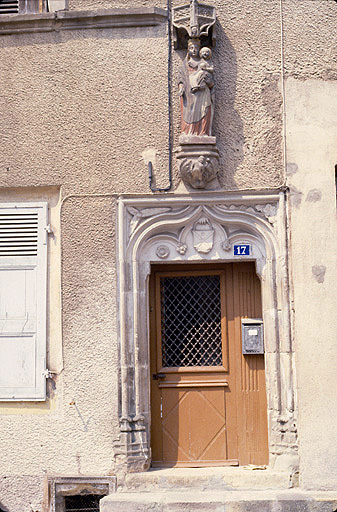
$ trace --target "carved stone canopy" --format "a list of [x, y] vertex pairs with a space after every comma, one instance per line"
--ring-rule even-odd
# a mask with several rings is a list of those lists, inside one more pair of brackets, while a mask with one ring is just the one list
[[200, 3], [196, 0], [190, 0], [190, 4], [179, 6], [173, 9], [174, 49], [180, 49], [187, 48], [188, 38], [199, 38], [203, 44], [210, 46], [215, 46], [216, 35], [215, 30], [216, 12], [215, 8], [206, 4]]

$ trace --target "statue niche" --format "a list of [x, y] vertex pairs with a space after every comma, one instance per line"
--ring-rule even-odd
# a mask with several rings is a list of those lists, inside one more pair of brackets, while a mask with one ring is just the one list
[[[215, 101], [214, 86], [214, 66], [212, 58], [212, 49], [208, 46], [202, 46], [199, 36], [208, 33], [209, 28], [215, 24], [215, 8], [198, 4], [197, 0], [191, 0], [190, 5], [189, 31], [185, 18], [186, 31], [190, 37], [187, 44], [187, 53], [180, 69], [178, 84], [181, 108], [181, 134], [179, 140], [180, 145], [177, 155], [178, 165], [181, 177], [185, 183], [193, 188], [200, 189], [206, 188], [207, 184], [215, 179], [217, 175], [219, 155], [216, 145], [216, 137], [212, 137], [212, 125], [214, 114]], [[204, 19], [203, 14], [206, 7], [213, 16], [208, 20]], [[180, 10], [189, 6], [183, 6], [175, 9]], [[208, 41], [215, 41], [215, 38], [208, 38]]]

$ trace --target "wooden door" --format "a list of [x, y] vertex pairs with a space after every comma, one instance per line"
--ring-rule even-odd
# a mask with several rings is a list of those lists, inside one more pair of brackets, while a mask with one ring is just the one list
[[151, 398], [152, 420], [151, 430], [152, 466], [184, 466], [235, 465], [250, 462], [261, 464], [267, 462], [267, 427], [263, 356], [242, 356], [241, 345], [241, 320], [242, 316], [261, 317], [261, 301], [259, 283], [252, 264], [224, 264], [208, 266], [202, 265], [177, 266], [153, 267], [150, 283], [151, 341]]

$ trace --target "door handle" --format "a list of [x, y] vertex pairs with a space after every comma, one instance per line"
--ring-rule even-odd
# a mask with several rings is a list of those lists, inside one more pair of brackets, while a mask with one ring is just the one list
[[153, 380], [163, 379], [166, 378], [166, 374], [160, 373], [156, 373], [158, 374], [153, 374]]

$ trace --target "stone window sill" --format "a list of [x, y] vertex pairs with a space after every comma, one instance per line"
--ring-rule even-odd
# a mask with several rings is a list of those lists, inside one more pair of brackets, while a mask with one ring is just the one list
[[110, 28], [145, 27], [159, 25], [167, 20], [167, 11], [163, 9], [155, 7], [148, 8], [111, 9], [92, 11], [58, 11], [54, 13], [32, 14], [21, 14], [1, 15], [0, 20], [0, 35], [20, 33], [51, 32], [52, 31], [86, 29]]

